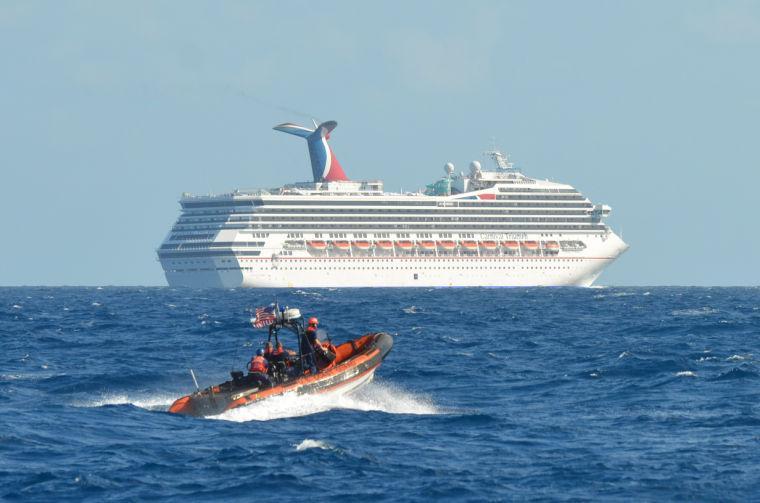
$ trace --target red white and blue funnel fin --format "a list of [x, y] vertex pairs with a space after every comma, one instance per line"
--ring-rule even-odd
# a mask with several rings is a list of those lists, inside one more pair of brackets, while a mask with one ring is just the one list
[[338, 161], [327, 142], [330, 134], [337, 126], [337, 122], [333, 121], [328, 121], [317, 126], [315, 130], [289, 123], [282, 124], [274, 127], [274, 129], [307, 139], [308, 148], [311, 161], [314, 180], [315, 182], [328, 181], [344, 181], [348, 179]]

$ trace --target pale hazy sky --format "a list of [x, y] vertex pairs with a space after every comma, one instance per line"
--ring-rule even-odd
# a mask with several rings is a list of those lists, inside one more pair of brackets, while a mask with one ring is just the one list
[[166, 284], [154, 251], [178, 215], [180, 192], [224, 192], [234, 188], [267, 187], [311, 178], [304, 141], [270, 129], [284, 121], [338, 120], [331, 143], [349, 178], [385, 180], [387, 189], [416, 189], [441, 176], [443, 164], [451, 160], [461, 171], [495, 140], [528, 175], [573, 184], [596, 203], [608, 204], [614, 209], [609, 222], [632, 247], [601, 276], [601, 285], [760, 285], [760, 236], [756, 206], [760, 172], [760, 2], [725, 1], [321, 2], [172, 2], [16, 1], [0, 2], [0, 245], [0, 285]]

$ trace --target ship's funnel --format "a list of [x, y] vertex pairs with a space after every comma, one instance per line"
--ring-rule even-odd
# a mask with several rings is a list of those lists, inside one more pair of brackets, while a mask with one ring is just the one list
[[327, 142], [330, 134], [337, 126], [337, 121], [327, 121], [312, 129], [290, 123], [285, 123], [274, 127], [273, 129], [305, 138], [307, 141], [314, 179], [315, 182], [348, 180], [342, 168]]

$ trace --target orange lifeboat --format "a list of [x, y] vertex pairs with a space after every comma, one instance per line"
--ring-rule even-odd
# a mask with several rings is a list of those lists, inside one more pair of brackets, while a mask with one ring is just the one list
[[340, 250], [349, 250], [350, 248], [350, 243], [347, 241], [334, 241], [333, 244], [334, 247]]
[[554, 251], [558, 251], [560, 247], [558, 242], [554, 241], [549, 241], [545, 243], [545, 248], [548, 250]]
[[360, 250], [367, 250], [369, 249], [371, 245], [369, 241], [353, 241], [353, 246]]
[[475, 250], [479, 247], [476, 241], [461, 241], [460, 244], [463, 248], [470, 250]]
[[410, 250], [414, 247], [414, 243], [412, 241], [404, 240], [402, 241], [397, 241], [396, 244], [397, 247], [403, 250]]
[[378, 248], [385, 250], [389, 250], [393, 248], [393, 243], [390, 241], [386, 240], [382, 240], [380, 241], [376, 241], [375, 243]]
[[480, 241], [480, 246], [488, 250], [493, 250], [497, 248], [498, 244], [496, 241]]
[[418, 245], [423, 249], [428, 250], [434, 250], [436, 247], [436, 243], [433, 241], [418, 241]]
[[519, 245], [518, 241], [503, 241], [502, 244], [503, 247], [508, 249], [511, 250], [515, 250], [519, 249]]
[[456, 242], [451, 240], [445, 240], [441, 241], [438, 241], [438, 246], [445, 250], [452, 250], [456, 248]]
[[538, 242], [536, 241], [525, 241], [521, 243], [523, 247], [529, 250], [537, 250], [538, 248]]
[[316, 240], [312, 241], [308, 241], [307, 244], [310, 247], [316, 250], [325, 250], [327, 247], [327, 243], [324, 241], [319, 240]]

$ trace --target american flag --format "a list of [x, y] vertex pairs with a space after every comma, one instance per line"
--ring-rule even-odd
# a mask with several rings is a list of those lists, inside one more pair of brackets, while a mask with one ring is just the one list
[[256, 308], [255, 313], [255, 317], [251, 318], [251, 322], [254, 328], [261, 328], [268, 325], [273, 324], [276, 320], [276, 308], [274, 304], [264, 307]]

